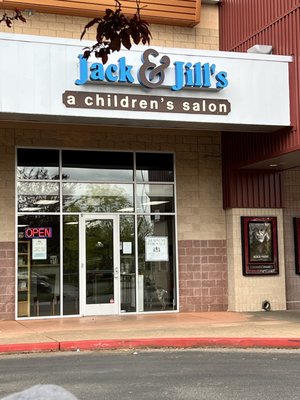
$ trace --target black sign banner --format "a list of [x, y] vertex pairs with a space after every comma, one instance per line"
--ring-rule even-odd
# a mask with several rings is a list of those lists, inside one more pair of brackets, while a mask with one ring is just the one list
[[63, 104], [69, 108], [102, 109], [130, 111], [176, 113], [201, 114], [212, 115], [228, 115], [231, 110], [231, 103], [226, 99], [195, 98], [187, 97], [159, 96], [136, 95], [94, 92], [74, 91], [65, 91], [62, 96]]

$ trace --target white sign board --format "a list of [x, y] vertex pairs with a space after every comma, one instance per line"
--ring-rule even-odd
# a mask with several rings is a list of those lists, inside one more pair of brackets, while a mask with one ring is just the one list
[[[206, 127], [213, 124], [214, 129], [230, 130], [239, 126], [241, 130], [245, 127], [281, 127], [290, 125], [289, 88], [289, 63], [293, 59], [288, 56], [262, 55], [255, 54], [155, 47], [149, 55], [145, 56], [147, 46], [135, 46], [129, 51], [125, 50], [111, 54], [108, 63], [103, 67], [96, 58], [91, 57], [86, 66], [79, 57], [83, 48], [94, 43], [68, 39], [1, 33], [0, 38], [0, 52], [6, 56], [0, 59], [0, 119], [19, 119], [28, 115], [32, 121], [54, 121], [75, 123], [89, 119], [91, 123], [114, 123], [118, 120], [124, 125], [128, 124], [158, 126], [163, 122], [165, 127], [179, 126]], [[144, 64], [151, 71], [151, 62], [155, 64], [154, 70], [159, 70], [163, 57], [168, 60], [168, 66], [164, 71], [164, 80], [160, 86], [151, 88], [143, 86], [140, 77], [140, 72]], [[143, 78], [144, 83], [149, 84], [146, 71]], [[16, 73], [16, 66], [22, 66], [20, 73]]]
[[35, 260], [46, 260], [47, 258], [47, 239], [44, 239], [39, 238], [35, 239], [32, 239], [32, 259]]
[[155, 236], [151, 237], [146, 237], [145, 240], [145, 260], [146, 262], [153, 261], [169, 261], [168, 248], [168, 237], [162, 237]]

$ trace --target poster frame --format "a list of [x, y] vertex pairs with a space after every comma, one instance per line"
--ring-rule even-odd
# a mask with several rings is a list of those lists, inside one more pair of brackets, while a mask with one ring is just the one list
[[277, 221], [277, 217], [257, 217], [241, 216], [241, 223], [242, 248], [243, 270], [243, 276], [260, 275], [275, 275], [279, 274], [278, 249]]

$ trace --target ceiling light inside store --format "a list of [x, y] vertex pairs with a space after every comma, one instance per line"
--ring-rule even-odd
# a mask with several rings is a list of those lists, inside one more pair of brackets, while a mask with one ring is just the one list
[[59, 200], [48, 200], [44, 199], [46, 200], [39, 200], [33, 204], [40, 205], [50, 205], [59, 203]]
[[170, 201], [149, 201], [151, 202], [145, 202], [141, 204], [143, 205], [158, 205], [170, 203]]
[[133, 212], [134, 210], [134, 208], [130, 207], [126, 207], [128, 208], [123, 208], [116, 211], [120, 212]]
[[25, 207], [21, 209], [21, 211], [26, 212], [40, 211], [42, 209], [39, 207]]
[[77, 225], [80, 223], [77, 221], [74, 221], [70, 222], [66, 222], [65, 225]]

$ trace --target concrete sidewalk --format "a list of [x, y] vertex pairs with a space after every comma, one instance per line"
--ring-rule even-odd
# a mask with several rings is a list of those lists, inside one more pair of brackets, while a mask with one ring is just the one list
[[255, 347], [300, 348], [300, 311], [272, 311], [270, 312], [240, 313], [228, 312], [192, 313], [178, 313], [110, 316], [29, 320], [13, 321], [0, 321], [0, 352], [22, 352], [47, 351], [111, 349], [147, 347]]

